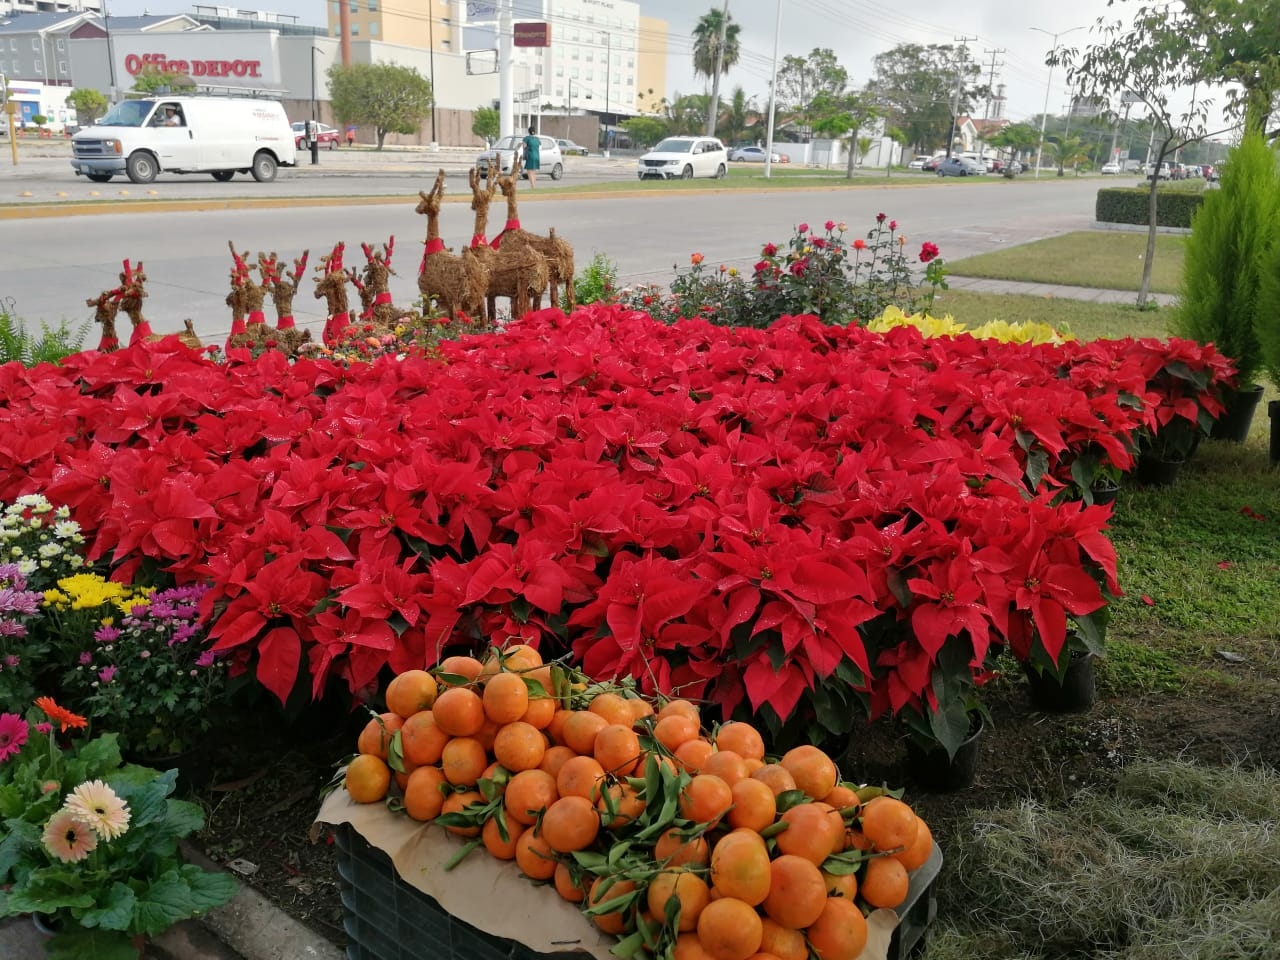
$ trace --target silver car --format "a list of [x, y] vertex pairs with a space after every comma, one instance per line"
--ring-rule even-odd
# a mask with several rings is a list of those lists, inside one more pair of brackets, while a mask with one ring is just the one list
[[939, 177], [952, 176], [960, 177], [982, 175], [987, 172], [984, 164], [966, 157], [953, 156], [942, 161], [936, 170]]
[[[505, 175], [511, 172], [516, 156], [523, 156], [523, 136], [508, 136], [500, 139], [495, 145], [477, 156], [476, 167], [482, 177], [486, 177], [490, 163], [496, 164], [501, 175]], [[550, 137], [539, 135], [540, 147], [540, 173], [546, 173], [554, 180], [558, 181], [563, 176], [563, 158], [556, 140]], [[527, 176], [522, 169], [521, 177]]]

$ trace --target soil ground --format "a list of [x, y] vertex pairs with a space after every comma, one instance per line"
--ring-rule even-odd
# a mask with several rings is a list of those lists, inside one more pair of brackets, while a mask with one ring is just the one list
[[[887, 722], [870, 726], [855, 737], [841, 765], [846, 779], [906, 788], [906, 798], [928, 820], [944, 853], [967, 812], [1026, 798], [1063, 802], [1083, 786], [1104, 784], [1121, 766], [1138, 759], [1178, 758], [1213, 765], [1280, 766], [1280, 653], [1273, 644], [1265, 661], [1229, 664], [1216, 659], [1204, 665], [1228, 681], [1207, 690], [1119, 697], [1108, 692], [1105, 661], [1099, 665], [1099, 697], [1088, 712], [1069, 714], [1040, 713], [1031, 706], [1026, 682], [1018, 672], [998, 679], [985, 691], [993, 722], [983, 736], [976, 783], [957, 792], [928, 793], [911, 780], [899, 731]], [[351, 752], [365, 714], [359, 713], [342, 720], [305, 720], [288, 727], [278, 720], [259, 718], [248, 732], [214, 751], [212, 777], [193, 797], [205, 806], [209, 822], [199, 840], [210, 857], [250, 873], [241, 876], [280, 907], [338, 945], [345, 945], [333, 848], [325, 838], [313, 843], [309, 835], [322, 787], [330, 780], [336, 763]]]

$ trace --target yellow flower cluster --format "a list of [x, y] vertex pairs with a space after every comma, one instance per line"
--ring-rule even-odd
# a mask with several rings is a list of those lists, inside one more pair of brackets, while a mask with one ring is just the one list
[[1005, 343], [1057, 344], [1076, 339], [1069, 332], [1059, 331], [1049, 324], [1026, 321], [1014, 323], [1001, 320], [993, 320], [971, 329], [948, 314], [940, 318], [920, 313], [909, 316], [895, 306], [889, 306], [882, 315], [866, 324], [869, 331], [882, 333], [897, 327], [908, 326], [916, 328], [926, 337], [958, 336], [965, 335], [980, 339], [990, 339]]
[[128, 585], [107, 581], [98, 574], [82, 573], [59, 579], [57, 588], [44, 591], [44, 605], [61, 610], [92, 610], [110, 604], [122, 613], [128, 613], [141, 595], [146, 593]]

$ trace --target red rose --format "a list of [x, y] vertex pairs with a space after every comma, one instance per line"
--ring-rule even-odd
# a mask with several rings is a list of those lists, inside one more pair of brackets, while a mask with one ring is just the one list
[[882, 212], [876, 215], [876, 219], [877, 223], [882, 223], [886, 220], [886, 215]]
[[806, 223], [802, 223], [797, 227], [798, 233], [804, 234], [809, 231], [809, 225]]
[[824, 229], [829, 232], [833, 230], [836, 224], [833, 220], [827, 220], [824, 225]]
[[856, 238], [852, 244], [853, 248], [860, 251], [866, 249], [866, 244], [864, 240], [860, 238]]
[[930, 242], [924, 242], [919, 253], [919, 260], [923, 263], [928, 263], [939, 256], [939, 250], [937, 246]]
[[776, 245], [772, 243], [767, 243], [762, 250], [764, 256], [769, 257], [776, 255], [778, 249]]

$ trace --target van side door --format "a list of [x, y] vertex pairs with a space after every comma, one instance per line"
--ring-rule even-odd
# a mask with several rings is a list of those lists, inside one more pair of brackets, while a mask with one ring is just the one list
[[173, 170], [196, 169], [200, 163], [200, 146], [196, 127], [192, 125], [192, 119], [183, 105], [173, 102], [161, 101], [147, 122], [148, 140], [158, 157], [162, 169]]

